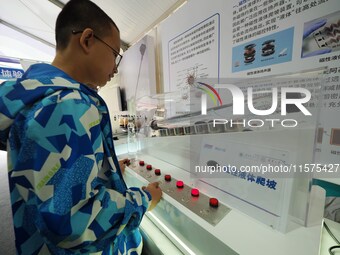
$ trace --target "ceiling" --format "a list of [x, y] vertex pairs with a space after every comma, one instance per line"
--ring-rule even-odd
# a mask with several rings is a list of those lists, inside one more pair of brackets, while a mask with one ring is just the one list
[[[54, 30], [56, 18], [62, 7], [69, 0], [0, 0], [0, 56], [13, 56], [11, 49], [20, 47], [24, 44], [31, 46], [35, 43], [41, 45], [36, 48], [44, 53], [50, 54], [49, 50], [45, 51], [44, 47], [53, 49], [54, 56], [55, 39]], [[151, 29], [187, 1], [185, 0], [92, 0], [99, 6], [115, 21], [121, 32], [121, 37], [122, 43], [128, 46], [135, 43], [141, 38]], [[18, 36], [17, 42], [12, 42]]]

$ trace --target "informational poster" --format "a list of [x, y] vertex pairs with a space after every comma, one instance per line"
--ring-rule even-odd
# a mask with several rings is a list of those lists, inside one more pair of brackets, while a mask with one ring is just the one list
[[176, 90], [180, 92], [180, 99], [177, 103], [177, 108], [182, 110], [175, 112], [175, 114], [179, 114], [188, 113], [190, 110], [190, 89], [194, 84], [192, 81], [197, 77], [209, 77], [213, 76], [218, 77], [219, 63], [219, 32], [220, 23], [219, 14], [215, 14], [196, 24], [184, 32], [169, 41], [168, 54], [170, 62], [169, 69], [169, 82], [175, 86]]
[[[320, 92], [321, 104], [316, 150], [317, 154], [315, 160], [321, 164], [340, 163], [340, 79], [340, 2], [336, 0], [234, 0], [230, 1], [216, 0], [210, 1], [197, 0], [189, 2], [171, 17], [161, 24], [160, 30], [162, 43], [164, 91], [181, 91], [182, 99], [180, 103], [171, 104], [171, 116], [179, 115], [188, 111], [190, 103], [186, 92], [195, 87], [193, 80], [203, 78], [256, 78], [266, 76], [276, 76], [282, 74], [291, 74], [303, 72], [309, 70], [324, 68], [323, 77], [324, 81]], [[199, 49], [192, 50], [188, 47], [199, 39], [193, 34], [203, 26], [208, 26], [212, 21], [214, 29], [201, 36], [202, 42], [207, 44], [211, 39], [212, 43]], [[181, 56], [175, 53], [179, 47], [180, 41], [185, 42], [181, 48], [183, 56], [176, 60], [174, 56]], [[209, 33], [213, 37], [204, 39]], [[201, 53], [202, 49], [206, 49], [205, 53]], [[183, 40], [190, 37], [190, 41]]]

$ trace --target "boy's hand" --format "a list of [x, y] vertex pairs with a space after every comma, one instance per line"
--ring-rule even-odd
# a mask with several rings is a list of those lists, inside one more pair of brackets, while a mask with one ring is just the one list
[[153, 182], [155, 183], [150, 183], [147, 187], [143, 186], [142, 188], [144, 191], [144, 189], [148, 191], [150, 193], [152, 198], [151, 205], [150, 205], [148, 210], [150, 211], [154, 208], [155, 208], [158, 203], [160, 200], [162, 196], [162, 191], [160, 187], [158, 182]]

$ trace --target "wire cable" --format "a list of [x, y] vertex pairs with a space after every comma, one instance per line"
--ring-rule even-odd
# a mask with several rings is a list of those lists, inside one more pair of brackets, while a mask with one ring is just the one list
[[332, 232], [326, 223], [324, 221], [324, 226], [326, 230], [328, 233], [332, 238], [338, 245], [332, 246], [328, 249], [329, 254], [331, 255], [335, 255], [333, 251], [333, 250], [338, 249], [340, 249], [340, 243], [339, 241]]
[[340, 249], [340, 245], [335, 245], [337, 246], [331, 246], [328, 251], [329, 251], [330, 255], [335, 255], [335, 252], [334, 254], [333, 250], [338, 249]]
[[329, 228], [327, 224], [324, 222], [325, 229], [326, 229], [328, 233], [338, 245], [340, 245], [340, 241], [336, 238]]

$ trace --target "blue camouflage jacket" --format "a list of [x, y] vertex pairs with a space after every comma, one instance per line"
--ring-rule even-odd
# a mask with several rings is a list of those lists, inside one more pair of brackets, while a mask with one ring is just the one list
[[138, 226], [151, 201], [150, 194], [139, 188], [127, 188], [122, 176], [114, 149], [107, 105], [95, 91], [75, 81], [62, 71], [48, 64], [37, 64], [30, 67], [22, 77], [16, 81], [7, 81], [0, 86], [0, 148], [8, 150], [8, 172], [15, 232], [17, 254], [141, 254], [142, 241]]

